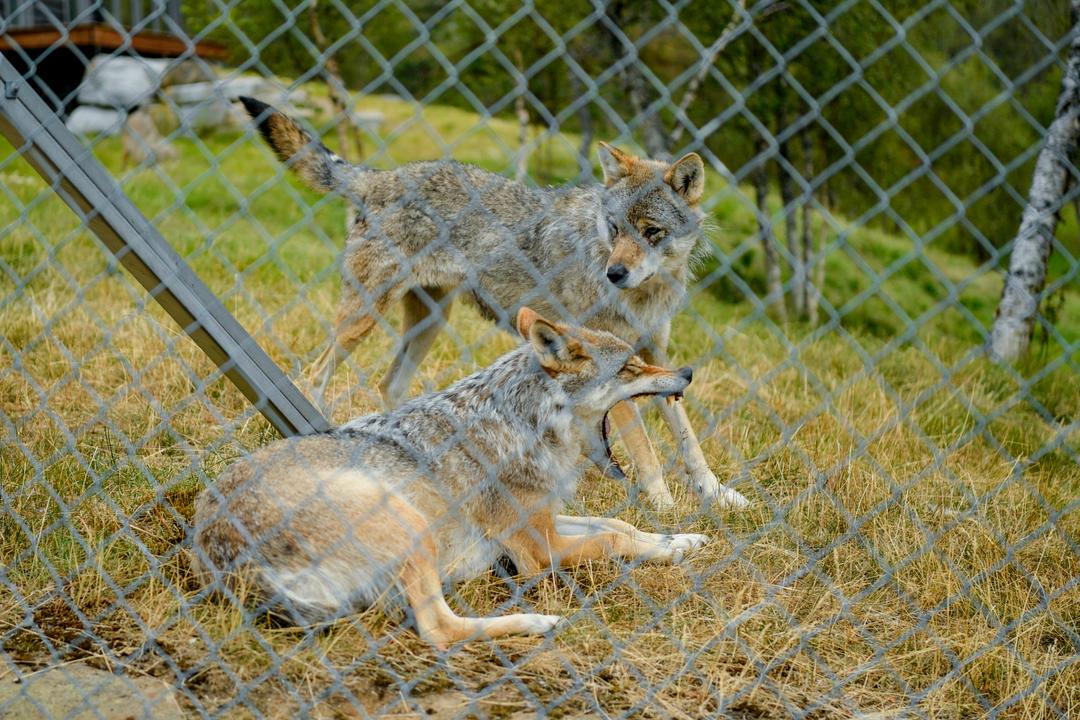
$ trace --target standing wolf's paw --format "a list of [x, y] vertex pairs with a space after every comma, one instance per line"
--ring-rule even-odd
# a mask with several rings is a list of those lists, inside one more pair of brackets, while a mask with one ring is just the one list
[[704, 504], [709, 504], [717, 499], [723, 486], [719, 482], [711, 470], [707, 467], [694, 468], [689, 466], [686, 470], [689, 483], [694, 491], [701, 499]]
[[568, 624], [568, 622], [563, 616], [555, 615], [533, 614], [521, 614], [522, 625], [519, 631], [522, 634], [544, 634], [552, 631], [560, 627]]
[[719, 488], [718, 496], [714, 498], [714, 502], [718, 503], [721, 507], [735, 509], [741, 509], [749, 507], [750, 503], [747, 498], [737, 491], [731, 488], [721, 485]]
[[653, 508], [660, 511], [669, 510], [675, 506], [675, 501], [660, 471], [653, 473], [643, 473], [637, 476], [638, 485], [646, 494]]
[[700, 534], [676, 534], [665, 536], [665, 548], [668, 560], [674, 564], [678, 564], [682, 562], [689, 552], [700, 548], [707, 544], [709, 539], [706, 535]]
[[660, 492], [649, 491], [649, 499], [655, 510], [662, 511], [670, 510], [675, 507], [675, 500], [665, 484]]
[[688, 472], [692, 486], [701, 498], [702, 505], [708, 507], [715, 502], [724, 508], [741, 509], [749, 506], [749, 501], [741, 494], [733, 489], [720, 484], [712, 471], [707, 468], [702, 468], [696, 471]]

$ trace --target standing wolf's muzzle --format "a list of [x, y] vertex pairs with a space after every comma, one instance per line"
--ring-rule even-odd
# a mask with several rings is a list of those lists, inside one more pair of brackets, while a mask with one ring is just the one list
[[625, 287], [627, 280], [629, 276], [629, 272], [623, 264], [617, 264], [608, 268], [606, 272], [606, 276], [609, 281], [617, 287], [621, 288]]

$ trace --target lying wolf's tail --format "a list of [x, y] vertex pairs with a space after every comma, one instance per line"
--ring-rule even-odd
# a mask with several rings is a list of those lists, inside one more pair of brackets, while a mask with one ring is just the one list
[[326, 192], [345, 190], [360, 170], [330, 150], [306, 131], [292, 119], [269, 105], [249, 97], [238, 97], [256, 123], [261, 134], [282, 162], [286, 163], [312, 188]]

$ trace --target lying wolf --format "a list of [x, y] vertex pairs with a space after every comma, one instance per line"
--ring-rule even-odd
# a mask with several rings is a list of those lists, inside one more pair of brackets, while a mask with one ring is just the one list
[[[240, 98], [274, 152], [313, 188], [341, 193], [355, 205], [355, 216], [343, 254], [343, 287], [333, 341], [313, 366], [319, 395], [323, 397], [333, 372], [396, 301], [404, 304], [402, 343], [380, 387], [387, 406], [396, 406], [407, 393], [412, 377], [446, 321], [454, 296], [463, 295], [491, 319], [507, 322], [526, 303], [546, 315], [609, 332], [639, 347], [647, 361], [666, 366], [671, 320], [684, 299], [702, 214], [698, 207], [705, 181], [703, 161], [693, 152], [671, 164], [638, 159], [603, 143], [599, 148], [606, 185], [555, 189], [530, 187], [476, 167], [449, 161], [412, 163], [388, 172], [351, 165], [316, 141], [293, 120], [257, 100]], [[740, 507], [748, 503], [738, 492], [720, 485], [709, 468], [682, 404], [659, 401], [659, 407], [678, 444], [691, 482], [703, 499]], [[673, 502], [635, 403], [627, 402], [614, 410], [612, 418], [628, 446], [640, 483], [656, 506], [669, 507]], [[616, 463], [607, 468], [609, 476], [624, 477]]]
[[606, 415], [613, 406], [640, 396], [679, 397], [693, 378], [689, 367], [674, 371], [646, 364], [629, 345], [610, 334], [551, 323], [525, 307], [518, 312], [517, 327], [527, 343], [445, 390], [413, 399], [392, 412], [362, 417], [326, 434], [277, 441], [232, 465], [196, 502], [195, 561], [203, 582], [244, 583], [269, 608], [305, 624], [331, 620], [397, 590], [408, 604], [421, 638], [440, 647], [465, 639], [548, 632], [561, 620], [555, 615], [517, 614], [493, 618], [460, 617], [451, 610], [443, 596], [443, 582], [475, 578], [505, 553], [526, 574], [608, 557], [677, 562], [708, 539], [700, 534], [649, 534], [617, 519], [559, 516], [564, 503], [575, 494], [584, 449], [608, 453]]

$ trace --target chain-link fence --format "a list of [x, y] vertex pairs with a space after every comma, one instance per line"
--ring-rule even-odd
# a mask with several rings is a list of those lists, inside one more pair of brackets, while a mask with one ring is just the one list
[[1059, 202], [1030, 347], [1015, 365], [992, 361], [985, 349], [1038, 155], [1054, 115], [1075, 30], [1065, 2], [727, 0], [713, 3], [421, 1], [1, 2], [0, 180], [0, 419], [0, 717], [850, 717], [1080, 717], [1080, 239], [1074, 182]]

